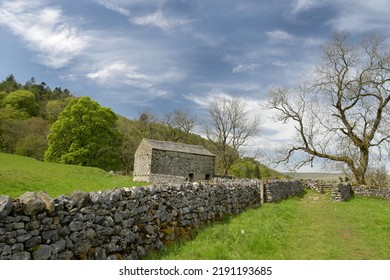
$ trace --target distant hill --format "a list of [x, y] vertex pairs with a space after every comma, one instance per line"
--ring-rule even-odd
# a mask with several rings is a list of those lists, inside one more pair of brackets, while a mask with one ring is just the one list
[[338, 182], [340, 177], [345, 179], [345, 175], [337, 173], [329, 173], [309, 172], [297, 172], [295, 173], [291, 172], [287, 172], [289, 173], [284, 173], [285, 175], [290, 177], [294, 179], [305, 179], [320, 180], [328, 182], [334, 182], [332, 181]]

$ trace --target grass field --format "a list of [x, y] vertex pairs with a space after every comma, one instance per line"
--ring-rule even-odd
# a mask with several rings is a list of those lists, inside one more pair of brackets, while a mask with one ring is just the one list
[[27, 191], [31, 191], [35, 192], [44, 191], [54, 198], [61, 194], [71, 194], [74, 190], [93, 191], [104, 190], [122, 187], [131, 187], [135, 185], [145, 185], [145, 183], [133, 182], [131, 177], [123, 176], [109, 176], [107, 172], [97, 168], [60, 164], [38, 161], [34, 159], [20, 156], [0, 153], [0, 195], [7, 195], [15, 198]]
[[390, 201], [360, 197], [352, 199], [348, 202], [340, 203], [332, 202], [329, 195], [309, 191], [302, 197], [296, 197], [274, 204], [264, 204], [261, 208], [248, 210], [234, 218], [228, 218], [194, 234], [193, 240], [180, 242], [150, 256], [149, 259], [186, 259], [193, 260], [236, 259], [245, 260], [250, 259], [307, 260], [374, 259], [390, 259]]
[[[296, 197], [277, 203], [266, 204], [256, 209], [250, 209], [237, 216], [227, 218], [207, 228], [195, 231], [192, 240], [180, 242], [150, 256], [151, 259], [178, 259], [182, 260], [215, 259], [296, 259], [300, 260], [313, 259], [390, 259], [390, 201], [361, 197], [356, 197], [345, 203], [338, 203], [332, 202], [328, 194], [319, 194], [310, 190], [301, 197]], [[61, 194], [69, 194], [75, 190], [94, 191], [145, 184], [133, 182], [130, 177], [114, 176], [109, 176], [106, 171], [96, 168], [57, 164], [38, 161], [30, 158], [0, 153], [0, 195], [8, 195], [14, 198], [27, 191], [45, 191], [53, 198]]]

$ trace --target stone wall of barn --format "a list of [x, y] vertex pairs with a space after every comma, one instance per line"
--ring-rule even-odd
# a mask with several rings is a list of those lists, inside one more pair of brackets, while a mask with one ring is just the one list
[[212, 179], [214, 175], [214, 157], [210, 156], [192, 154], [188, 153], [183, 153], [171, 151], [167, 151], [153, 150], [152, 160], [151, 165], [151, 174], [156, 175], [169, 175], [179, 177], [181, 177], [185, 180], [195, 181], [208, 180]]
[[136, 181], [141, 181], [150, 182], [150, 176], [151, 164], [152, 152], [148, 145], [143, 142], [141, 142], [135, 153], [135, 157], [133, 175], [133, 180]]

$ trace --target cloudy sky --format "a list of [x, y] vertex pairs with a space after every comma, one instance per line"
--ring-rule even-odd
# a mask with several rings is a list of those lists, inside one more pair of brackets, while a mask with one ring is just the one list
[[34, 76], [37, 82], [45, 81], [50, 87], [60, 86], [68, 89], [77, 96], [88, 95], [103, 105], [128, 118], [136, 118], [140, 112], [147, 108], [160, 116], [175, 109], [187, 110], [201, 116], [204, 112], [209, 100], [215, 96], [227, 95], [243, 97], [254, 111], [261, 114], [264, 122], [262, 134], [256, 142], [258, 146], [277, 144], [291, 137], [292, 129], [275, 123], [269, 119], [270, 113], [262, 110], [259, 104], [264, 103], [265, 94], [271, 86], [293, 86], [305, 75], [309, 75], [320, 54], [320, 46], [337, 31], [347, 31], [356, 38], [368, 33], [375, 32], [390, 36], [390, 0], [197, 0], [33, 0], [0, 0], [0, 80], [12, 73], [21, 84]]

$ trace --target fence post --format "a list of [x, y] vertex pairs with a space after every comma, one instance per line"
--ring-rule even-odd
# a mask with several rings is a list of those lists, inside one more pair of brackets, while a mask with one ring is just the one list
[[260, 182], [259, 189], [260, 187], [260, 194], [261, 204], [264, 204], [264, 182], [263, 180], [259, 180]]

